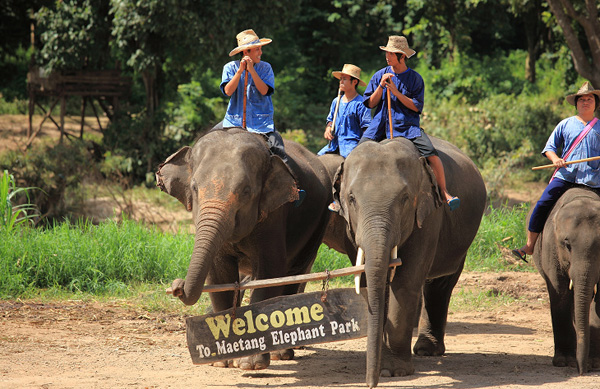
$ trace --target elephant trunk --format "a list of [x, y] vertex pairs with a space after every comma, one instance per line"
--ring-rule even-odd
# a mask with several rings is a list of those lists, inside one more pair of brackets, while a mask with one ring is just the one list
[[180, 300], [187, 305], [192, 305], [196, 303], [201, 296], [206, 278], [216, 256], [228, 236], [231, 235], [233, 228], [233, 222], [230, 221], [222, 207], [214, 204], [204, 204], [200, 210], [198, 220], [196, 224], [196, 230], [194, 246], [183, 289], [183, 294], [179, 296]]
[[363, 235], [366, 243], [363, 247], [365, 254], [365, 276], [367, 281], [367, 285], [369, 309], [367, 340], [366, 382], [369, 387], [373, 387], [377, 386], [381, 370], [381, 357], [383, 342], [383, 330], [386, 319], [385, 315], [386, 311], [386, 302], [387, 276], [393, 243], [389, 233], [389, 228], [380, 226], [379, 228], [372, 229]]
[[[579, 277], [574, 277], [574, 318], [577, 343], [576, 348], [576, 356], [579, 374], [581, 375], [587, 372], [588, 368], [588, 360], [590, 348], [590, 307], [593, 295], [593, 289], [597, 281], [592, 279], [588, 276], [583, 276]], [[589, 275], [591, 273], [585, 273]]]

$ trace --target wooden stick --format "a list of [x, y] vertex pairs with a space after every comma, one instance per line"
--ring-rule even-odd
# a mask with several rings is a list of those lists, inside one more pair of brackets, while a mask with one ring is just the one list
[[[239, 289], [237, 290], [253, 289], [277, 286], [321, 280], [355, 274], [359, 274], [364, 272], [365, 265], [360, 265], [330, 271], [328, 275], [327, 272], [312, 273], [300, 275], [261, 280], [249, 281], [240, 283], [236, 289], [235, 284], [204, 285], [203, 292], [219, 292]], [[395, 262], [390, 263], [388, 267], [394, 267], [402, 265], [402, 261], [398, 258]], [[172, 294], [171, 287], [166, 290], [166, 294]]]
[[244, 73], [244, 85], [243, 106], [243, 111], [242, 126], [245, 130], [246, 128], [246, 114], [247, 96], [247, 92], [248, 74], [249, 74], [247, 70], [245, 70]]
[[[589, 161], [600, 160], [600, 156], [595, 156], [597, 157], [593, 157], [582, 159], [570, 161], [565, 162], [566, 165], [577, 163], [585, 162]], [[555, 165], [553, 164], [547, 164], [549, 165], [543, 165], [530, 168], [533, 170], [538, 170], [555, 167]]]
[[342, 93], [341, 89], [338, 89], [338, 93], [336, 107], [334, 111], [333, 121], [332, 124], [331, 130], [332, 136], [335, 132], [335, 127], [338, 111], [342, 94]]
[[388, 86], [387, 91], [387, 99], [388, 111], [388, 115], [390, 131], [390, 139], [393, 139], [394, 135], [393, 134], [392, 112], [391, 103], [391, 91]]

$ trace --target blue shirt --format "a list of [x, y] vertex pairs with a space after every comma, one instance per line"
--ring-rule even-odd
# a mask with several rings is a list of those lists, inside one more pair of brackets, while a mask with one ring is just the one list
[[[244, 87], [244, 79], [248, 74], [246, 112], [246, 129], [252, 132], [267, 133], [275, 131], [273, 116], [274, 111], [271, 96], [274, 91], [274, 74], [271, 65], [266, 62], [262, 61], [253, 66], [262, 81], [267, 85], [269, 89], [266, 95], [262, 95], [255, 86], [251, 75], [247, 72], [242, 73], [237, 88], [231, 96], [223, 122], [223, 127], [242, 127]], [[222, 80], [220, 86], [221, 91], [226, 95], [224, 89], [225, 85], [233, 78], [240, 66], [240, 61], [236, 60], [228, 63], [224, 66], [222, 74]]]
[[[421, 135], [420, 122], [420, 115], [422, 111], [424, 103], [424, 83], [422, 78], [419, 73], [409, 68], [405, 71], [401, 73], [395, 73], [392, 67], [388, 66], [380, 70], [374, 74], [366, 88], [364, 95], [366, 105], [367, 101], [375, 91], [380, 83], [383, 75], [387, 73], [394, 73], [395, 77], [391, 78], [398, 88], [399, 92], [411, 99], [417, 108], [418, 112], [413, 111], [400, 102], [392, 93], [391, 97], [392, 117], [394, 136], [400, 136], [409, 139], [413, 139]], [[386, 90], [384, 90], [381, 101], [375, 108], [375, 113], [370, 125], [362, 136], [379, 141], [385, 138], [390, 138], [389, 130], [388, 113]]]
[[[333, 153], [337, 152], [345, 158], [358, 144], [365, 128], [367, 128], [371, 121], [371, 111], [363, 103], [363, 95], [357, 94], [352, 100], [346, 103], [341, 99], [336, 120], [334, 124], [334, 139], [319, 151], [317, 155], [322, 155], [326, 153]], [[332, 100], [329, 114], [327, 118], [327, 122], [333, 122], [336, 107], [338, 98], [337, 97]]]
[[[584, 129], [588, 123], [584, 124], [574, 116], [562, 120], [556, 127], [550, 136], [542, 153], [543, 155], [548, 151], [552, 151], [559, 155], [557, 150], [562, 149], [561, 157], [565, 157], [564, 156], [578, 136]], [[571, 164], [559, 169], [555, 176], [556, 177], [566, 181], [585, 185], [594, 188], [600, 188], [600, 160]], [[592, 157], [600, 156], [600, 119], [584, 138], [580, 142], [571, 153], [565, 161], [570, 161]]]

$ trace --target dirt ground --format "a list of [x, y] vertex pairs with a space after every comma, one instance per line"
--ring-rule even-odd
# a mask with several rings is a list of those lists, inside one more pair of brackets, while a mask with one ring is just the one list
[[[363, 388], [365, 376], [365, 338], [355, 340], [309, 346], [296, 351], [296, 359], [289, 361], [273, 361], [269, 369], [258, 371], [216, 368], [205, 365], [193, 365], [186, 344], [184, 316], [141, 311], [120, 302], [102, 304], [68, 300], [59, 304], [41, 304], [30, 301], [2, 301], [0, 305], [0, 388], [236, 388], [296, 387], [301, 388]], [[545, 286], [539, 274], [510, 272], [499, 274], [464, 273], [454, 293], [462, 289], [508, 294], [518, 299], [515, 303], [491, 310], [450, 312], [446, 341], [447, 354], [442, 357], [414, 357], [415, 374], [407, 377], [381, 378], [379, 388], [566, 388], [600, 388], [600, 374], [597, 370], [580, 377], [575, 368], [552, 367], [553, 344], [550, 317]]]
[[[106, 303], [78, 301], [63, 301], [59, 303], [43, 303], [17, 300], [0, 302], [0, 388], [190, 388], [194, 387], [243, 388], [289, 387], [296, 388], [365, 388], [365, 338], [342, 342], [314, 345], [296, 350], [296, 358], [291, 361], [273, 361], [269, 369], [258, 371], [214, 368], [206, 365], [193, 365], [186, 345], [185, 328], [185, 315], [143, 311], [121, 301]], [[446, 342], [446, 355], [439, 357], [414, 357], [415, 374], [407, 377], [381, 378], [379, 387], [390, 388], [586, 388], [600, 388], [600, 372], [594, 371], [580, 377], [575, 368], [557, 368], [552, 366], [553, 344], [548, 299], [544, 283], [537, 273], [463, 273], [454, 294], [464, 291], [506, 294], [516, 298], [516, 302], [492, 309], [449, 312]], [[7, 131], [6, 120], [0, 120], [0, 151], [6, 144], [19, 144]], [[59, 133], [48, 126], [49, 137]], [[27, 123], [11, 116], [17, 123]]]

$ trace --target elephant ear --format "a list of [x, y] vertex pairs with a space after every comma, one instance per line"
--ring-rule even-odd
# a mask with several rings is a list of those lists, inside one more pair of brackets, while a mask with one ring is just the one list
[[344, 161], [342, 161], [335, 174], [333, 178], [332, 189], [333, 199], [340, 207], [338, 214], [345, 218], [345, 211], [342, 206], [340, 199], [341, 183], [343, 176], [344, 165]]
[[190, 161], [191, 155], [191, 148], [187, 146], [182, 148], [170, 156], [160, 165], [156, 175], [157, 186], [163, 191], [178, 199], [184, 205], [188, 211], [192, 211], [192, 194], [190, 186], [190, 182], [192, 173], [192, 169]]
[[259, 207], [259, 220], [264, 220], [268, 214], [286, 203], [294, 201], [299, 198], [298, 192], [298, 188], [295, 181], [293, 173], [280, 157], [273, 155], [270, 158], [270, 163], [263, 185]]
[[423, 173], [421, 182], [417, 196], [417, 200], [416, 221], [418, 228], [421, 228], [424, 221], [429, 215], [443, 204], [441, 195], [432, 169], [427, 162], [426, 157], [420, 157], [420, 161], [423, 167]]

